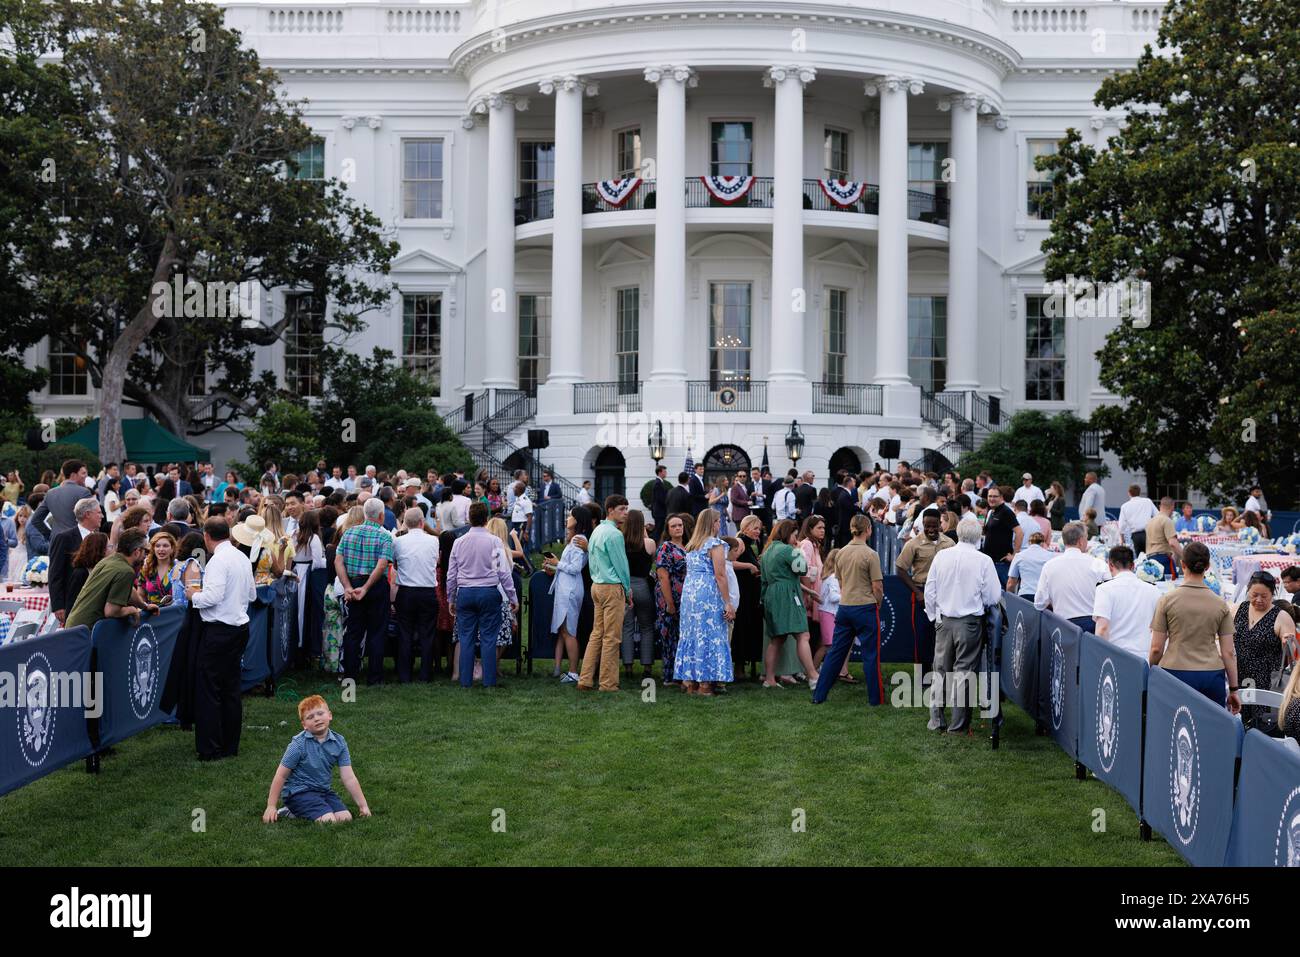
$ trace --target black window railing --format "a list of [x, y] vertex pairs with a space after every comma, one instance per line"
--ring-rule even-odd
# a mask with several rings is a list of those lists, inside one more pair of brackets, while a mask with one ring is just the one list
[[947, 197], [922, 191], [908, 189], [908, 219], [947, 227], [949, 218], [949, 201]]
[[687, 401], [689, 412], [767, 412], [767, 381], [740, 379], [711, 378], [707, 380], [688, 380]]
[[771, 177], [757, 177], [746, 194], [730, 203], [718, 199], [709, 191], [700, 176], [686, 178], [686, 207], [694, 208], [773, 208], [773, 181]]
[[582, 210], [584, 214], [593, 213], [627, 211], [652, 209], [656, 208], [656, 182], [652, 180], [642, 180], [620, 204], [616, 206], [606, 201], [600, 194], [595, 183], [582, 184]]
[[554, 212], [554, 191], [549, 189], [530, 193], [515, 198], [515, 225], [519, 226], [535, 221], [553, 218]]
[[617, 411], [621, 408], [627, 411], [642, 411], [642, 382], [637, 381], [620, 381], [575, 383], [573, 394], [573, 413], [578, 414], [587, 414]]
[[853, 415], [883, 415], [883, 386], [871, 384], [836, 382], [813, 382], [812, 387], [812, 412], [817, 413], [833, 413]]
[[1100, 459], [1102, 455], [1101, 435], [1100, 430], [1085, 430], [1080, 437], [1080, 449], [1085, 459]]
[[803, 184], [804, 199], [803, 204], [804, 209], [812, 211], [826, 211], [877, 215], [879, 211], [879, 187], [871, 184], [866, 185], [861, 196], [853, 203], [847, 206], [841, 206], [829, 198], [818, 179], [804, 179]]

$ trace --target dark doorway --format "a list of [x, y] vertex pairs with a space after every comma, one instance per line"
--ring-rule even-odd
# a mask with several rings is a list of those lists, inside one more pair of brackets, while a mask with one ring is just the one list
[[833, 482], [837, 474], [842, 470], [856, 476], [863, 470], [860, 458], [853, 450], [847, 447], [843, 447], [833, 452], [828, 465], [828, 475], [829, 481]]
[[594, 461], [595, 485], [595, 500], [599, 503], [603, 503], [606, 497], [613, 494], [626, 495], [625, 472], [626, 465], [624, 455], [614, 446], [607, 446], [599, 454]]
[[751, 468], [750, 457], [741, 449], [733, 445], [719, 445], [709, 451], [704, 459], [706, 485], [712, 485], [719, 478], [725, 476], [730, 480], [734, 480], [736, 473], [743, 468], [747, 474]]

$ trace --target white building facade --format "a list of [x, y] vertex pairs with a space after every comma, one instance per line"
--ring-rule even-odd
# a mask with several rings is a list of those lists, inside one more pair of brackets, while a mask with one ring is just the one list
[[[441, 402], [481, 452], [510, 465], [532, 430], [546, 430], [550, 443], [537, 457], [573, 483], [596, 477], [597, 491], [638, 490], [654, 469], [647, 439], [664, 425], [664, 462], [675, 475], [688, 453], [717, 470], [758, 464], [766, 446], [775, 472], [789, 468], [785, 437], [795, 422], [805, 439], [799, 466], [817, 474], [883, 462], [881, 440], [898, 440], [900, 457], [915, 462], [931, 450], [953, 459], [1019, 409], [1090, 411], [1117, 398], [1100, 387], [1095, 354], [1116, 319], [1051, 317], [1044, 308], [1041, 245], [1049, 229], [1051, 189], [1032, 162], [1073, 127], [1100, 147], [1121, 121], [1091, 102], [1105, 75], [1132, 67], [1146, 43], [1154, 43], [1163, 4], [1149, 0], [1008, 3], [1003, 0], [658, 0], [483, 0], [461, 4], [226, 4], [227, 20], [280, 76], [318, 138], [301, 175], [342, 178], [400, 240], [392, 300], [348, 346], [364, 356], [380, 345], [438, 381]], [[321, 309], [290, 290], [263, 297], [264, 319], [296, 313], [288, 337], [258, 358], [296, 394], [311, 394]], [[95, 396], [74, 367], [42, 346], [30, 358], [57, 372], [37, 407], [44, 416], [92, 413]], [[204, 436], [217, 461], [243, 455], [237, 434]], [[1105, 452], [1112, 504], [1128, 479]]]

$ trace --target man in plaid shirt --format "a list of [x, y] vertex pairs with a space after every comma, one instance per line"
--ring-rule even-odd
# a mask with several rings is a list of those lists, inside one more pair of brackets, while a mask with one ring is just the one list
[[389, 606], [389, 592], [386, 575], [394, 554], [394, 538], [383, 528], [384, 504], [379, 498], [369, 498], [363, 505], [365, 522], [347, 529], [340, 538], [335, 561], [335, 570], [339, 580], [345, 584], [344, 597], [348, 607], [343, 646], [344, 677], [357, 679], [363, 643], [369, 657], [367, 685], [383, 683], [384, 644]]

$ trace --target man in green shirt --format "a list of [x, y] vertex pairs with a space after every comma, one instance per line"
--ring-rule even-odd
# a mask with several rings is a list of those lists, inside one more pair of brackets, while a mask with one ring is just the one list
[[578, 688], [584, 691], [594, 690], [598, 667], [600, 691], [614, 692], [619, 690], [619, 655], [624, 614], [632, 603], [630, 574], [623, 534], [620, 528], [627, 516], [628, 502], [625, 497], [615, 494], [605, 500], [606, 519], [595, 529], [589, 539], [587, 553], [592, 585], [594, 612], [593, 627], [584, 658]]
[[98, 622], [107, 618], [127, 617], [137, 624], [142, 608], [156, 614], [159, 609], [135, 598], [134, 590], [137, 575], [145, 559], [148, 546], [146, 534], [138, 530], [129, 530], [120, 536], [116, 552], [99, 562], [88, 577], [65, 621], [65, 627], [71, 628], [84, 625], [92, 629]]

